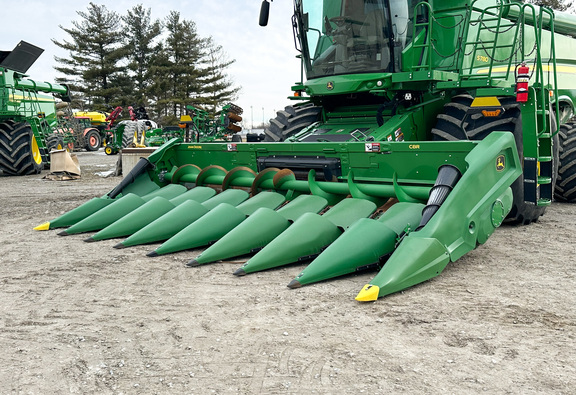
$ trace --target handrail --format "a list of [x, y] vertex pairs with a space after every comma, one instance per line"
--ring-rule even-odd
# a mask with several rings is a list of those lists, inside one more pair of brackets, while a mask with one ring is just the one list
[[[467, 27], [477, 26], [474, 39], [470, 41], [465, 38], [462, 54], [459, 60], [461, 79], [481, 79], [510, 81], [511, 85], [516, 82], [511, 79], [511, 72], [522, 62], [533, 63], [531, 68], [534, 81], [532, 85], [537, 91], [539, 101], [544, 109], [538, 113], [539, 118], [537, 136], [541, 138], [548, 129], [548, 122], [547, 111], [550, 101], [547, 93], [552, 90], [554, 98], [558, 97], [558, 84], [556, 67], [547, 68], [551, 75], [546, 82], [545, 77], [542, 57], [543, 39], [543, 30], [550, 31], [550, 57], [549, 62], [552, 66], [556, 64], [555, 42], [554, 35], [554, 12], [546, 7], [536, 7], [531, 4], [512, 3], [488, 7], [483, 9], [475, 7], [475, 0], [471, 6]], [[484, 68], [477, 67], [477, 55], [479, 50], [483, 50], [489, 60], [489, 64]], [[502, 34], [512, 30], [512, 44], [500, 44]], [[555, 105], [556, 129], [550, 133], [554, 136], [559, 130], [559, 106], [556, 100]], [[527, 42], [526, 38], [531, 30], [534, 36], [534, 47], [526, 48]], [[466, 52], [469, 47], [472, 47], [470, 54], [472, 55], [469, 65], [464, 66]], [[489, 40], [482, 40], [482, 32], [490, 32], [494, 36]], [[503, 50], [505, 59], [496, 59], [497, 50]], [[505, 19], [510, 14], [515, 15], [515, 20]], [[474, 12], [479, 13], [478, 18], [473, 18]], [[534, 58], [528, 59], [533, 54]]]

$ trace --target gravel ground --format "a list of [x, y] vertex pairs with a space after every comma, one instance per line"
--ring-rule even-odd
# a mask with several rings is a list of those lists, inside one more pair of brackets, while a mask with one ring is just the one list
[[425, 393], [576, 394], [576, 311], [573, 237], [576, 227], [576, 206], [554, 203], [537, 223], [525, 227], [505, 226], [497, 230], [488, 242], [450, 266], [436, 279], [372, 303], [360, 304], [353, 298], [375, 273], [362, 274], [292, 290], [285, 285], [303, 269], [300, 264], [238, 278], [231, 274], [243, 261], [226, 262], [187, 269], [184, 264], [201, 251], [189, 251], [153, 258], [145, 257], [155, 246], [141, 246], [119, 250], [112, 248], [119, 240], [84, 243], [86, 235], [58, 236], [56, 231], [36, 232], [33, 227], [115, 187], [119, 177], [103, 178], [94, 173], [114, 169], [116, 158], [99, 153], [78, 153], [83, 175], [78, 181], [46, 181], [41, 176], [0, 177], [1, 250], [0, 299], [0, 393], [34, 394], [122, 394], [188, 393], [193, 394], [279, 394]]

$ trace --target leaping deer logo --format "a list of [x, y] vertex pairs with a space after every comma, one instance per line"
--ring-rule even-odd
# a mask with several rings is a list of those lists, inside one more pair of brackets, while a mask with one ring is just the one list
[[496, 160], [496, 170], [499, 172], [504, 170], [505, 168], [505, 156], [503, 155], [499, 155]]

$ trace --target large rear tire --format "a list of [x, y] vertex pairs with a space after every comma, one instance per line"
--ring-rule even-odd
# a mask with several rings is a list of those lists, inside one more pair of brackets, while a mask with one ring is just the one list
[[124, 128], [122, 138], [122, 148], [128, 148], [134, 145], [134, 138], [135, 134], [137, 131], [138, 125], [136, 121], [123, 121], [124, 125]]
[[[466, 115], [473, 101], [473, 97], [469, 95], [459, 95], [454, 97], [452, 101], [444, 106], [444, 113], [437, 116], [437, 124], [432, 130], [433, 139], [437, 141], [481, 140], [494, 131], [508, 131], [514, 135], [519, 157], [523, 159], [523, 142], [521, 113], [519, 104], [511, 97], [499, 98], [505, 111], [499, 118], [488, 118], [480, 114]], [[513, 203], [512, 208], [506, 219], [508, 223], [528, 224], [535, 221], [545, 212], [545, 208], [534, 204], [524, 202], [524, 180], [522, 174], [511, 186], [513, 194]]]
[[102, 143], [102, 139], [99, 132], [95, 129], [93, 129], [88, 131], [85, 135], [85, 139], [86, 143], [85, 147], [87, 151], [98, 151]]
[[319, 121], [321, 112], [321, 107], [315, 106], [311, 103], [300, 106], [288, 106], [283, 110], [277, 112], [277, 117], [270, 120], [270, 126], [264, 130], [265, 136], [264, 141], [271, 141], [275, 142], [280, 141], [284, 141], [285, 139], [294, 135], [313, 123]]
[[558, 135], [560, 151], [559, 158], [559, 168], [555, 191], [555, 198], [559, 201], [569, 202], [573, 203], [576, 202], [576, 121], [573, 120], [560, 126], [560, 131]]
[[39, 174], [43, 168], [43, 162], [41, 154], [30, 124], [26, 122], [16, 123], [9, 121], [0, 123], [0, 169], [6, 175], [22, 175]]

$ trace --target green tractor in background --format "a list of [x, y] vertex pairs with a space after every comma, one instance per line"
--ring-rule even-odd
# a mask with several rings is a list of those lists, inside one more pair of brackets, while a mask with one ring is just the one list
[[[510, 0], [425, 0], [295, 0], [293, 20], [295, 40], [306, 78], [292, 87], [294, 104], [283, 109], [271, 123], [264, 142], [184, 142], [175, 138], [138, 163], [114, 190], [40, 226], [38, 230], [61, 228], [60, 236], [92, 232], [85, 242], [124, 237], [114, 248], [160, 242], [148, 257], [209, 246], [186, 265], [193, 267], [245, 255], [250, 258], [233, 273], [240, 276], [293, 263], [307, 263], [301, 272], [288, 283], [289, 289], [361, 271], [377, 271], [377, 275], [356, 295], [358, 301], [372, 301], [435, 277], [447, 266], [484, 242], [505, 220], [525, 225], [537, 220], [556, 197], [568, 201], [576, 201], [575, 143], [573, 117], [576, 94], [576, 17]], [[270, 2], [262, 2], [260, 25], [267, 24]]]
[[62, 101], [70, 101], [68, 86], [43, 82], [37, 82], [26, 78], [26, 72], [44, 50], [22, 40], [12, 51], [0, 51], [0, 171], [5, 175], [20, 175], [37, 174], [49, 164], [50, 160], [49, 153], [51, 149], [59, 149], [65, 147], [65, 135], [54, 131], [58, 126], [58, 122], [53, 94], [61, 95]]

